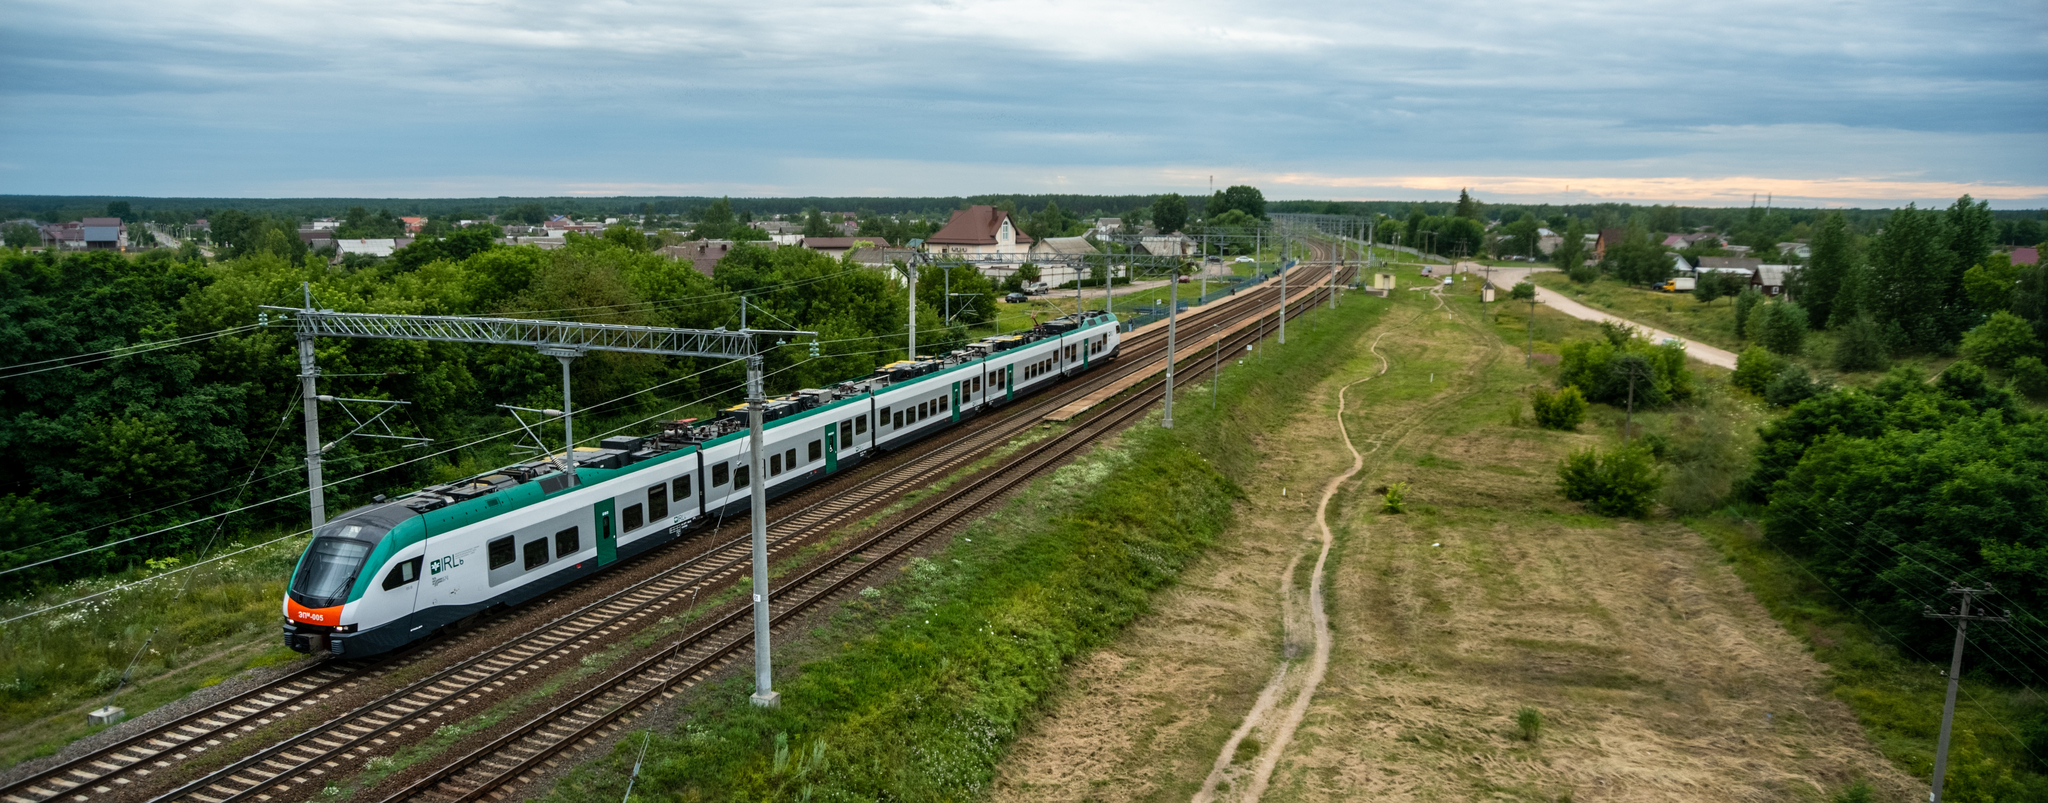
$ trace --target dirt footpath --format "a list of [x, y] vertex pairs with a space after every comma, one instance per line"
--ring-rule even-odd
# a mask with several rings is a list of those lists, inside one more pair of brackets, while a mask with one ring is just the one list
[[[1705, 542], [1676, 522], [1616, 522], [1586, 515], [1554, 493], [1554, 462], [1596, 438], [1510, 425], [1531, 376], [1490, 336], [1415, 299], [1359, 340], [1356, 349], [1289, 426], [1261, 443], [1268, 458], [1232, 531], [1115, 644], [1078, 664], [1047, 716], [1019, 740], [991, 795], [995, 800], [1190, 800], [1221, 759], [1224, 769], [1215, 800], [1243, 801], [1272, 735], [1271, 718], [1257, 718], [1233, 750], [1223, 749], [1282, 669], [1264, 708], [1288, 708], [1310, 653], [1307, 582], [1317, 549], [1316, 503], [1323, 485], [1352, 463], [1336, 431], [1336, 390], [1380, 368], [1365, 348], [1379, 334], [1393, 370], [1351, 391], [1345, 421], [1367, 457], [1364, 468], [1334, 498], [1326, 607], [1334, 644], [1328, 668], [1259, 800], [1819, 800], [1857, 778], [1869, 778], [1883, 800], [1913, 800], [1913, 786], [1869, 747], [1847, 708], [1823, 693], [1821, 667], [1764, 612]], [[1396, 481], [1410, 484], [1405, 514], [1381, 514], [1377, 490]], [[1526, 740], [1516, 724], [1522, 708], [1540, 711], [1542, 730]]]

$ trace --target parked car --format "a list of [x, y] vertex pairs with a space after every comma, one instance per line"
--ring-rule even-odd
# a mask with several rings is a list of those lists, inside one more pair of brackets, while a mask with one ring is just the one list
[[1046, 295], [1049, 291], [1049, 285], [1042, 281], [1024, 282], [1023, 287], [1024, 292], [1029, 295]]
[[1178, 281], [1181, 283], [1189, 283], [1193, 281], [1193, 277], [1189, 275], [1181, 275]]
[[1256, 261], [1253, 257], [1247, 256], [1238, 256], [1234, 261], [1238, 263], [1251, 263]]
[[1010, 292], [1004, 298], [1004, 302], [1013, 304], [1020, 303], [1025, 303], [1029, 300], [1027, 295], [1021, 292]]

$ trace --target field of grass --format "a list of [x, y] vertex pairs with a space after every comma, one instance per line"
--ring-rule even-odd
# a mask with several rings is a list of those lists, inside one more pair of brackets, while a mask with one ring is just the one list
[[[1291, 389], [1316, 380], [1329, 367], [1320, 357], [1330, 342], [1370, 324], [1383, 309], [1360, 300], [1291, 329], [1289, 347], [1262, 351], [1226, 371], [1218, 413], [1201, 403], [1207, 386], [1185, 388], [1173, 431], [1142, 423], [1106, 447], [1038, 482], [999, 512], [974, 525], [933, 558], [914, 560], [899, 578], [864, 592], [834, 622], [781, 654], [809, 657], [777, 680], [783, 706], [770, 712], [747, 706], [748, 677], [713, 686], [679, 712], [680, 728], [653, 734], [639, 787], [668, 800], [746, 800], [961, 799], [980, 795], [1019, 728], [1033, 716], [1072, 658], [1108, 638], [1149, 607], [1152, 591], [1174, 583], [1182, 566], [1202, 552], [1227, 521], [1263, 426], [1300, 403]], [[641, 739], [628, 735], [611, 754], [571, 773], [548, 794], [551, 801], [613, 800], [622, 793]]]

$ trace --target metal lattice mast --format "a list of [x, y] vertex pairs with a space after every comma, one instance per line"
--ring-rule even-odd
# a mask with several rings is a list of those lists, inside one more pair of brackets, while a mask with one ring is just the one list
[[[787, 330], [696, 330], [565, 321], [337, 312], [313, 309], [308, 289], [304, 309], [266, 307], [293, 313], [302, 366], [302, 387], [308, 395], [306, 415], [309, 477], [315, 529], [324, 521], [317, 408], [312, 386], [318, 370], [313, 360], [312, 341], [316, 336], [414, 340], [531, 347], [562, 362], [563, 374], [564, 465], [567, 478], [575, 483], [571, 362], [591, 350], [747, 361], [750, 431], [750, 465], [756, 633], [756, 705], [775, 706], [779, 697], [772, 689], [765, 525], [766, 484], [762, 477], [763, 336], [816, 336], [815, 332]], [[912, 312], [914, 317], [914, 270]]]

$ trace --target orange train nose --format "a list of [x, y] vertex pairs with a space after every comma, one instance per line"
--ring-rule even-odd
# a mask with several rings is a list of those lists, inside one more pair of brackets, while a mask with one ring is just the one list
[[308, 608], [287, 597], [287, 616], [291, 621], [313, 625], [334, 626], [338, 625], [343, 606], [323, 608]]

